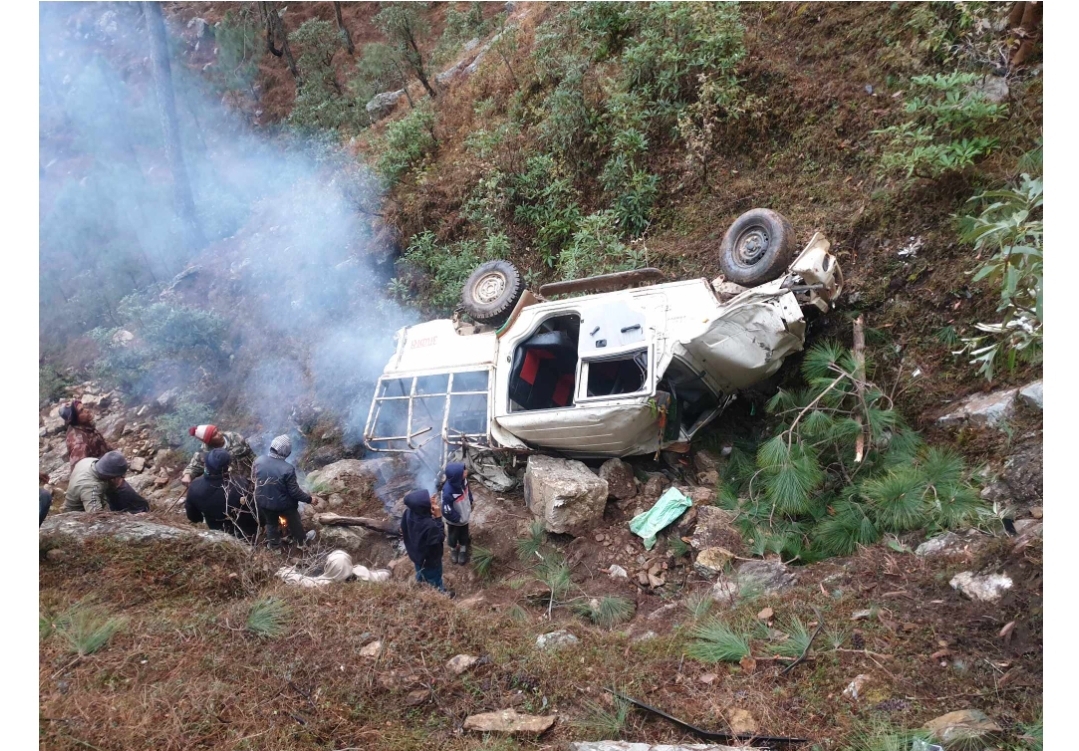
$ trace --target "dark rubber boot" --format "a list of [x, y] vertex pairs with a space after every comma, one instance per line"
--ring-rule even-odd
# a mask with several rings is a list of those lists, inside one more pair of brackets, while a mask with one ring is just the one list
[[459, 554], [458, 549], [459, 548], [455, 547], [451, 549], [451, 561], [455, 564], [459, 564]]
[[461, 565], [467, 565], [470, 560], [470, 555], [469, 550], [467, 546], [462, 546], [460, 551], [458, 563]]

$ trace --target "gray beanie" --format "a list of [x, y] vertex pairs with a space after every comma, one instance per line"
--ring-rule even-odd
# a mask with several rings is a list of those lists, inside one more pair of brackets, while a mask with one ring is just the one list
[[107, 479], [122, 477], [128, 471], [128, 463], [125, 457], [118, 451], [113, 450], [106, 453], [100, 458], [99, 458], [94, 466], [94, 471], [100, 478]]
[[270, 446], [270, 454], [276, 458], [285, 459], [290, 455], [292, 450], [291, 441], [288, 435], [282, 434], [273, 439]]

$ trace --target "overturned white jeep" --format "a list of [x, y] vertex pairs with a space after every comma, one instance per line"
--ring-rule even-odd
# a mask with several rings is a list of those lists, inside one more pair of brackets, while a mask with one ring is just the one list
[[[818, 232], [795, 258], [795, 235], [787, 219], [768, 209], [754, 209], [739, 217], [724, 236], [720, 254], [721, 277], [657, 283], [663, 275], [653, 268], [543, 285], [537, 295], [524, 289], [518, 271], [506, 261], [491, 261], [478, 267], [464, 284], [462, 309], [477, 324], [462, 324], [458, 315], [400, 329], [395, 351], [378, 382], [365, 427], [365, 443], [371, 451], [417, 453], [442, 466], [449, 450], [477, 449], [525, 453], [542, 449], [580, 458], [619, 457], [652, 453], [662, 449], [686, 452], [694, 435], [718, 416], [739, 391], [775, 374], [787, 354], [803, 348], [805, 329], [802, 306], [828, 311], [842, 289], [842, 275], [826, 239]], [[591, 293], [559, 300], [556, 296], [583, 292]]]

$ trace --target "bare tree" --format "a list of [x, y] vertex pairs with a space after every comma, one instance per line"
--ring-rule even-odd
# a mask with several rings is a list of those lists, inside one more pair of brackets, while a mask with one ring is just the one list
[[342, 3], [335, 1], [334, 6], [337, 24], [344, 36], [348, 53], [351, 55], [355, 55], [355, 47], [350, 33], [342, 18]]
[[185, 232], [188, 245], [192, 248], [200, 248], [207, 243], [196, 214], [190, 182], [182, 150], [163, 14], [159, 2], [144, 2], [143, 7], [149, 35], [153, 73], [164, 138], [164, 147], [172, 175], [176, 208]]
[[[267, 50], [276, 57], [284, 57], [290, 71], [299, 85], [300, 79], [300, 74], [288, 43], [288, 35], [279, 12], [273, 6], [272, 2], [259, 2], [259, 7], [266, 25]], [[275, 46], [275, 42], [278, 37], [281, 41], [280, 50]]]

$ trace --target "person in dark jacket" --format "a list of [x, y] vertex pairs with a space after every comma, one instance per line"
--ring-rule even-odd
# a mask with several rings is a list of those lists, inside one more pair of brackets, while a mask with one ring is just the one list
[[425, 490], [417, 489], [408, 493], [403, 500], [406, 508], [401, 521], [402, 538], [408, 555], [416, 570], [416, 581], [429, 584], [442, 592], [446, 592], [442, 579], [442, 559], [445, 534], [442, 524], [432, 516], [432, 496]]
[[455, 564], [464, 565], [468, 563], [470, 558], [469, 551], [470, 540], [469, 525], [473, 500], [467, 481], [468, 472], [463, 463], [449, 463], [445, 469], [446, 479], [442, 489], [442, 516], [447, 526], [447, 538], [451, 551], [451, 559]]
[[299, 547], [304, 544], [304, 531], [298, 509], [300, 503], [316, 504], [317, 500], [300, 488], [296, 477], [295, 468], [285, 460], [291, 454], [291, 442], [287, 435], [281, 435], [272, 440], [268, 456], [261, 456], [256, 459], [253, 466], [254, 494], [260, 522], [265, 529], [268, 545], [272, 548], [279, 548], [281, 543], [279, 517], [286, 520], [290, 536]]
[[207, 453], [204, 466], [205, 472], [194, 480], [188, 488], [185, 504], [185, 509], [188, 519], [195, 525], [204, 521], [209, 529], [224, 531], [236, 537], [254, 541], [258, 528], [258, 523], [254, 514], [249, 480], [241, 477], [232, 478], [228, 471], [231, 456], [226, 449], [218, 448]]
[[46, 486], [49, 481], [49, 474], [39, 471], [39, 528], [46, 518], [51, 506], [52, 500], [52, 493]]

